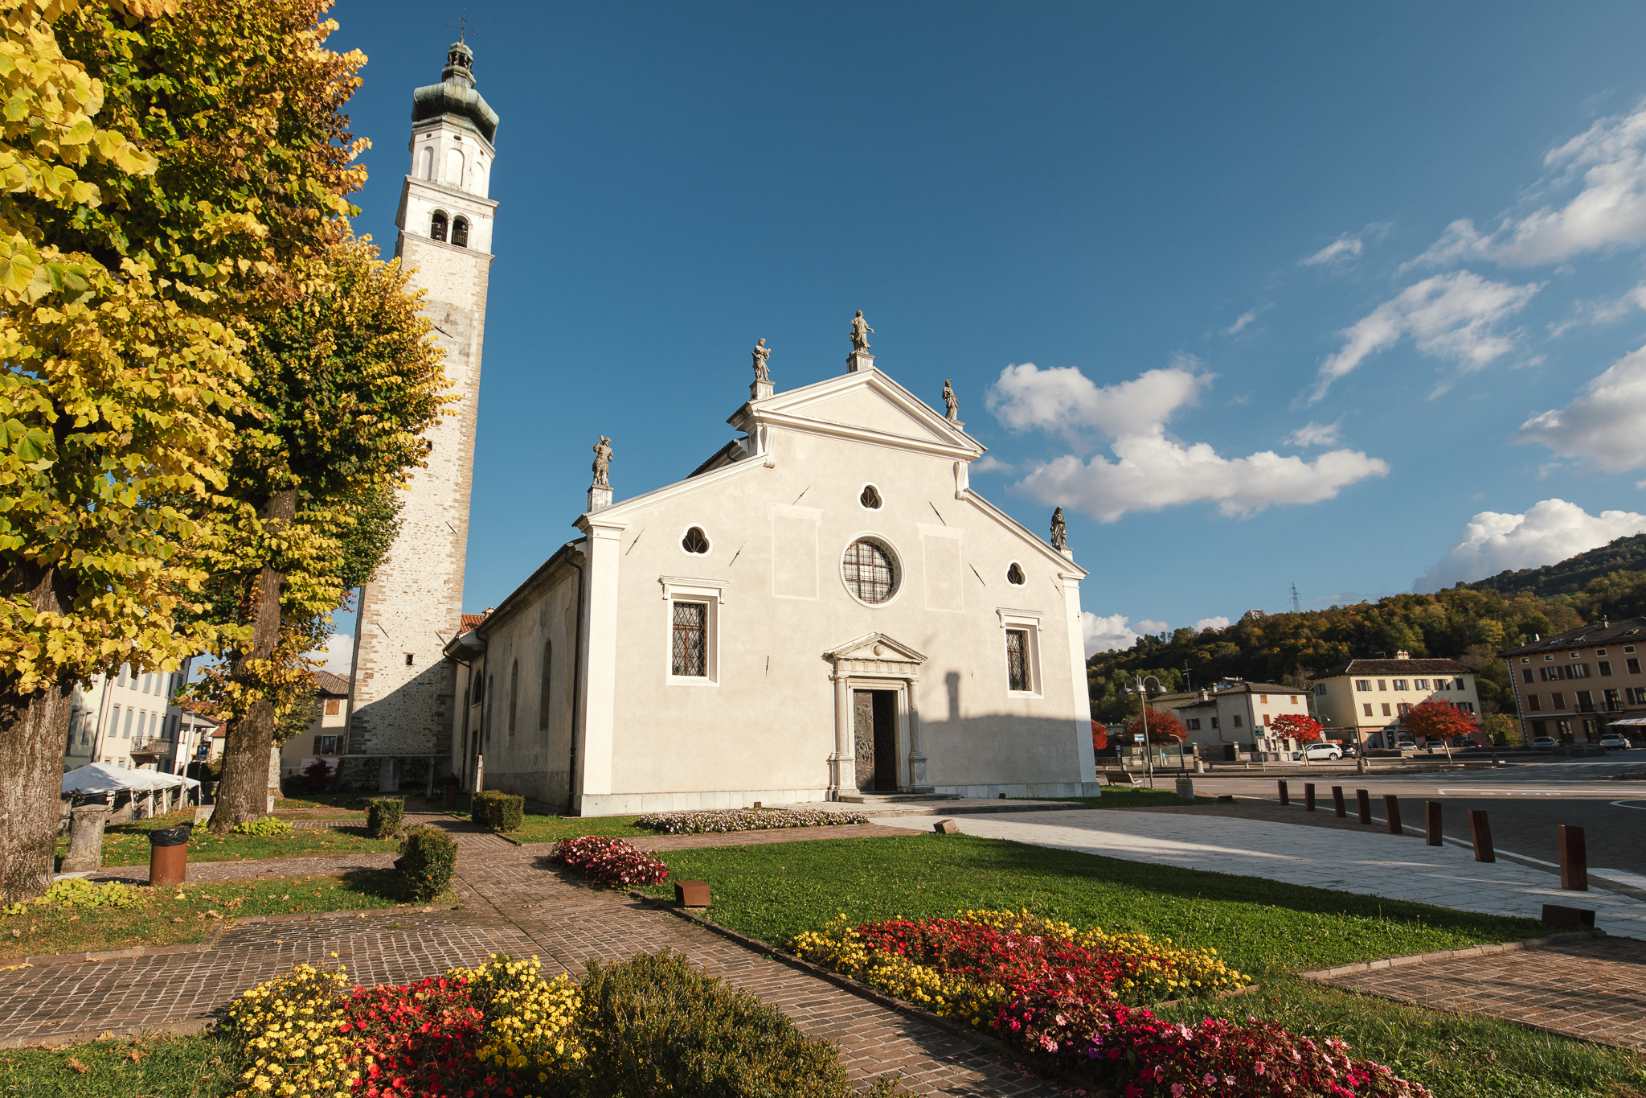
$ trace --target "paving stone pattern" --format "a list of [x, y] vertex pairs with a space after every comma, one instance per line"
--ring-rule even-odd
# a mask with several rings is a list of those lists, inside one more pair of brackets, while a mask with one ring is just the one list
[[1646, 942], [1630, 939], [1598, 937], [1565, 941], [1484, 956], [1443, 957], [1420, 962], [1333, 975], [1321, 981], [1335, 986], [1423, 1006], [1492, 1016], [1580, 1038], [1646, 1052]]
[[[918, 1094], [964, 1096], [1053, 1096], [1064, 1092], [1011, 1060], [990, 1040], [894, 1009], [646, 903], [564, 879], [547, 866], [543, 847], [520, 847], [448, 818], [426, 819], [452, 832], [459, 843], [460, 911], [338, 914], [237, 925], [206, 948], [162, 951], [111, 960], [50, 962], [0, 971], [0, 1046], [39, 1043], [104, 1033], [132, 1033], [203, 1021], [238, 993], [301, 962], [345, 964], [358, 982], [407, 981], [457, 964], [474, 964], [495, 951], [541, 956], [547, 969], [579, 974], [590, 959], [617, 961], [640, 952], [674, 948], [716, 976], [786, 1011], [804, 1032], [836, 1042], [852, 1078], [860, 1083], [891, 1072]], [[336, 860], [349, 866], [377, 859], [369, 856]], [[249, 863], [225, 863], [243, 873]], [[796, 841], [796, 835], [765, 841]]]

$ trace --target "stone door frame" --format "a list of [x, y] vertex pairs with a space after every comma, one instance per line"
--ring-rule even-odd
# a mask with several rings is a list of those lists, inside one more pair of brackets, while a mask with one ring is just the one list
[[829, 799], [836, 800], [857, 794], [853, 690], [883, 690], [895, 693], [897, 708], [895, 731], [897, 766], [895, 785], [899, 792], [927, 792], [926, 763], [919, 722], [915, 686], [926, 657], [910, 647], [877, 632], [856, 639], [824, 654], [831, 667], [830, 676], [835, 696], [835, 750], [829, 757]]

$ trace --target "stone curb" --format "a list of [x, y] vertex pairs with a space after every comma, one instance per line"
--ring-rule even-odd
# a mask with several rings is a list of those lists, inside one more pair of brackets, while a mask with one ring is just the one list
[[132, 1039], [150, 1036], [164, 1037], [189, 1036], [207, 1032], [217, 1024], [213, 1016], [207, 1015], [168, 1023], [133, 1026], [107, 1026], [99, 1029], [55, 1034], [45, 1038], [13, 1037], [0, 1038], [0, 1049], [59, 1049], [94, 1041]]
[[1298, 973], [1297, 978], [1320, 982], [1327, 982], [1339, 976], [1404, 967], [1434, 961], [1498, 955], [1570, 942], [1591, 940], [1605, 936], [1603, 931], [1589, 931], [1585, 930], [1554, 934], [1538, 938], [1506, 943], [1485, 944], [1462, 948], [1373, 960]]

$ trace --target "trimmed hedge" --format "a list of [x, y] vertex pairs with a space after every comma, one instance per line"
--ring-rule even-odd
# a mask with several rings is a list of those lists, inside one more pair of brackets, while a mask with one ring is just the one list
[[590, 1098], [669, 1094], [723, 1098], [847, 1098], [855, 1093], [833, 1044], [804, 1036], [782, 1012], [693, 968], [679, 953], [641, 955], [615, 966], [591, 963], [585, 981], [580, 1033], [585, 1046], [585, 1095]]
[[401, 854], [394, 864], [406, 897], [416, 903], [432, 900], [447, 888], [454, 872], [457, 855], [456, 843], [445, 831], [429, 826], [418, 826], [407, 831], [401, 845]]
[[396, 797], [380, 797], [367, 799], [367, 828], [370, 835], [375, 838], [390, 837], [399, 833], [403, 827], [405, 812], [405, 799]]
[[506, 832], [518, 830], [522, 826], [524, 811], [524, 796], [494, 791], [487, 791], [476, 794], [473, 801], [472, 820], [476, 825], [495, 832]]

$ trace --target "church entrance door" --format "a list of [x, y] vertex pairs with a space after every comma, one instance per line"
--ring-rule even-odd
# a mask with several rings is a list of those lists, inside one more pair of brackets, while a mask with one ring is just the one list
[[898, 779], [897, 750], [898, 694], [893, 690], [853, 690], [853, 720], [854, 746], [857, 786], [861, 791], [896, 792]]

